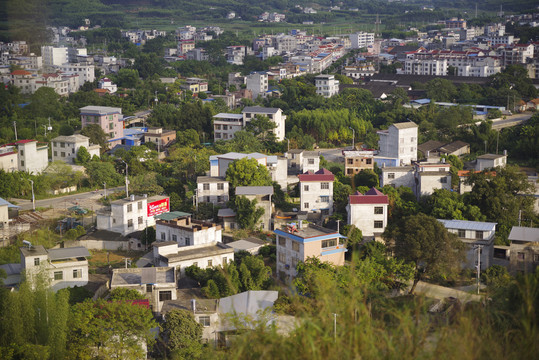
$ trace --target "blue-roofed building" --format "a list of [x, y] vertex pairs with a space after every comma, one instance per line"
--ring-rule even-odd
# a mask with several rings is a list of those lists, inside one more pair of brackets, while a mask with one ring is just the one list
[[466, 243], [466, 260], [464, 264], [465, 267], [475, 269], [477, 265], [478, 255], [480, 256], [480, 264], [481, 270], [485, 270], [492, 265], [493, 259], [495, 232], [497, 223], [460, 220], [452, 220], [438, 219], [446, 228], [450, 232], [456, 234], [462, 242]]

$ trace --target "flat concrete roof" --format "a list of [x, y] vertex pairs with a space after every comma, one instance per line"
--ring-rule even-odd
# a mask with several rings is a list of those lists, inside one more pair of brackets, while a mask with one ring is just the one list
[[114, 269], [111, 282], [111, 287], [116, 286], [135, 285], [175, 283], [174, 268], [170, 267], [161, 267], [157, 268], [138, 268], [118, 269]]
[[174, 254], [160, 255], [165, 258], [170, 262], [175, 262], [188, 260], [207, 257], [210, 256], [222, 254], [233, 253], [234, 249], [227, 245], [218, 242], [218, 243], [209, 244], [203, 247], [197, 247], [191, 250], [191, 247], [179, 248], [177, 253]]
[[24, 257], [35, 256], [46, 255], [48, 254], [46, 249], [41, 245], [36, 245], [38, 246], [26, 247], [21, 247], [20, 250], [22, 253]]

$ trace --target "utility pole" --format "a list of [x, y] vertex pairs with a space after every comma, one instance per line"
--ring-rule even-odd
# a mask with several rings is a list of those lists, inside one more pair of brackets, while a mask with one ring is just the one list
[[103, 183], [104, 187], [104, 196], [106, 200], [107, 196], [106, 182]]
[[481, 260], [480, 256], [481, 256], [482, 245], [477, 245], [476, 248], [478, 250], [477, 259], [477, 292], [478, 296], [480, 292], [480, 276], [481, 264]]
[[34, 189], [34, 181], [30, 179], [29, 180], [31, 184], [32, 198], [33, 211], [35, 212], [36, 210], [35, 202]]
[[16, 121], [13, 121], [15, 135], [15, 139], [16, 141], [18, 140], [17, 133]]
[[340, 221], [342, 220], [338, 219], [336, 220], [337, 222], [337, 232], [340, 233]]
[[336, 326], [336, 322], [337, 314], [336, 313], [333, 313], [334, 317], [334, 340], [336, 344], [337, 338]]
[[352, 150], [355, 150], [355, 129], [354, 129], [351, 127], [348, 128], [351, 129], [353, 132]]
[[126, 168], [125, 180], [126, 194], [126, 198], [130, 197], [129, 196], [128, 183], [128, 165], [124, 160], [120, 160], [125, 164]]

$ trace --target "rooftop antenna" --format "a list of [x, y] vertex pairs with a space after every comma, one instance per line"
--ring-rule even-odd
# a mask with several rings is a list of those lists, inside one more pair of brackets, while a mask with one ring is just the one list
[[32, 246], [31, 242], [27, 241], [28, 240], [23, 240], [23, 244], [27, 246], [28, 246], [29, 250], [30, 248], [31, 250]]
[[475, 7], [475, 18], [477, 18], [478, 14], [478, 6], [476, 2]]

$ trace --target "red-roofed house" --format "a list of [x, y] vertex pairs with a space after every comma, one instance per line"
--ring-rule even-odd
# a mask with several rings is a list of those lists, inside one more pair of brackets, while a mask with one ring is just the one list
[[348, 216], [348, 224], [355, 226], [362, 231], [364, 239], [374, 239], [379, 238], [385, 229], [388, 217], [388, 197], [375, 188], [373, 187], [364, 194], [357, 192], [353, 195], [349, 195], [349, 205], [347, 206]]
[[331, 215], [333, 212], [333, 184], [335, 177], [329, 170], [323, 168], [316, 172], [308, 171], [302, 174], [298, 175], [299, 180], [301, 211], [313, 212], [318, 211], [323, 215]]

